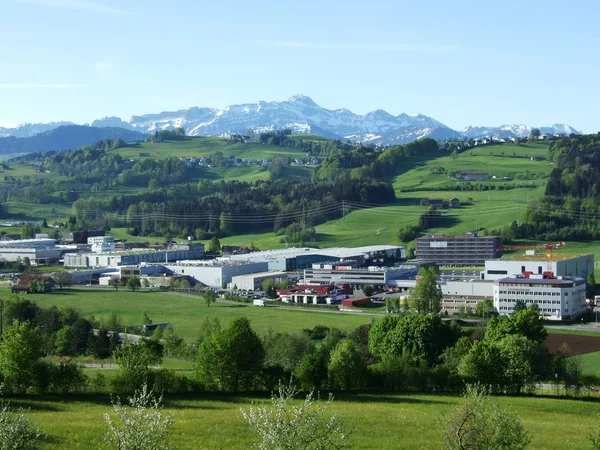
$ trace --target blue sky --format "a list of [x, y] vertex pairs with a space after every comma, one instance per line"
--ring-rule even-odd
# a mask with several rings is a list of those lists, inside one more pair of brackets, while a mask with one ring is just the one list
[[331, 109], [344, 107], [361, 114], [380, 108], [393, 114], [421, 112], [457, 129], [471, 124], [492, 126], [507, 123], [524, 123], [538, 126], [565, 122], [586, 132], [599, 132], [600, 76], [600, 33], [597, 29], [600, 1], [582, 1], [392, 0], [348, 1], [307, 0], [303, 2], [155, 0], [1, 0], [0, 14], [0, 124], [65, 120], [82, 123], [106, 116], [122, 117], [196, 106], [217, 107], [260, 100], [282, 100], [299, 93], [311, 96], [319, 105]]

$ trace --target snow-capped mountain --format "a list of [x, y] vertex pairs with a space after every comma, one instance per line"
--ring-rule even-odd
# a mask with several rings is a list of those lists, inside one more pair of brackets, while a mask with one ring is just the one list
[[[470, 126], [462, 130], [461, 134], [468, 138], [474, 138], [491, 137], [495, 139], [506, 139], [514, 137], [528, 137], [533, 129], [534, 127], [527, 125], [506, 125], [508, 124], [497, 127], [486, 127]], [[554, 124], [549, 127], [539, 127], [540, 133], [543, 134], [581, 134], [581, 132], [570, 126], [565, 124]]]
[[[89, 126], [101, 128], [106, 127], [116, 127], [148, 134], [161, 130], [183, 127], [190, 136], [217, 136], [235, 133], [246, 134], [250, 128], [256, 133], [280, 129], [289, 128], [298, 133], [309, 133], [321, 135], [329, 138], [348, 139], [359, 142], [383, 144], [401, 144], [425, 137], [430, 137], [438, 140], [487, 137], [504, 138], [528, 136], [533, 127], [525, 125], [503, 125], [499, 127], [468, 127], [460, 132], [452, 129], [430, 117], [421, 114], [411, 115], [403, 113], [396, 116], [380, 109], [363, 115], [356, 114], [346, 109], [330, 110], [319, 106], [309, 97], [297, 94], [286, 101], [260, 101], [253, 103], [228, 106], [222, 109], [194, 107], [189, 109], [134, 116], [127, 122], [117, 117], [108, 117], [92, 122]], [[0, 128], [0, 136], [29, 136], [58, 127], [61, 123], [40, 125], [26, 124], [14, 129]], [[570, 126], [557, 124], [550, 127], [540, 127], [541, 133], [580, 133]]]
[[13, 137], [20, 138], [31, 137], [57, 128], [61, 126], [72, 125], [74, 124], [71, 122], [53, 122], [45, 124], [34, 124], [28, 123], [19, 125], [13, 128], [4, 127], [0, 127], [0, 138], [5, 137]]

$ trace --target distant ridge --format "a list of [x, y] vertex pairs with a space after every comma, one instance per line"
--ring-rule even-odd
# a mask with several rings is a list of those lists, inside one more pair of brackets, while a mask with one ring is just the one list
[[0, 154], [45, 152], [53, 150], [59, 150], [74, 149], [97, 142], [103, 139], [122, 139], [127, 142], [134, 141], [143, 140], [145, 135], [139, 132], [128, 130], [121, 128], [101, 128], [77, 125], [65, 125], [31, 137], [25, 137], [21, 138], [11, 137], [0, 138]]
[[[359, 142], [387, 145], [402, 144], [424, 137], [428, 137], [440, 140], [489, 137], [498, 138], [524, 137], [529, 135], [533, 127], [529, 125], [504, 125], [497, 127], [470, 126], [461, 131], [454, 130], [432, 118], [422, 114], [410, 115], [404, 113], [394, 116], [380, 109], [363, 115], [356, 114], [346, 109], [330, 110], [321, 107], [306, 95], [295, 95], [284, 101], [260, 101], [253, 103], [227, 106], [221, 109], [198, 107], [181, 110], [134, 116], [127, 122], [117, 117], [109, 117], [93, 121], [88, 128], [117, 127], [126, 130], [144, 133], [153, 133], [158, 130], [171, 130], [182, 126], [190, 136], [219, 136], [234, 133], [246, 134], [249, 129], [260, 132], [289, 128], [296, 133], [306, 133], [317, 134], [328, 138], [347, 139]], [[0, 136], [28, 137], [38, 130], [48, 131], [66, 123], [58, 122], [53, 124], [28, 124], [13, 128], [0, 128]], [[539, 127], [542, 134], [582, 134], [569, 125], [555, 124], [550, 126]]]

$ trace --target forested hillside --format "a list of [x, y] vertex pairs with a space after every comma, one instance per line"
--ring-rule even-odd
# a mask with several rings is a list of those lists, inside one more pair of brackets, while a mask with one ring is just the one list
[[550, 146], [549, 156], [554, 165], [548, 181], [543, 199], [530, 205], [524, 219], [524, 223], [516, 231], [517, 237], [535, 238], [549, 240], [573, 240], [600, 239], [600, 134], [573, 136], [555, 142]]

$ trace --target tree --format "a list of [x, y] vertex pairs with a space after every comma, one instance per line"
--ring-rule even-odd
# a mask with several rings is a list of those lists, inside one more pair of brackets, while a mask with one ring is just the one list
[[525, 302], [525, 301], [519, 299], [519, 300], [516, 301], [514, 306], [513, 309], [513, 313], [515, 313], [515, 314], [519, 312], [527, 309], [527, 305]]
[[366, 296], [370, 297], [374, 293], [374, 289], [373, 286], [367, 284], [362, 287], [362, 290], [365, 295]]
[[328, 367], [328, 380], [329, 386], [335, 389], [348, 390], [359, 389], [364, 386], [367, 370], [367, 366], [356, 346], [354, 342], [347, 339], [342, 339], [336, 346], [331, 353], [330, 360]]
[[210, 307], [211, 304], [216, 302], [217, 296], [217, 294], [212, 290], [208, 289], [203, 295], [204, 300], [207, 307]]
[[169, 431], [174, 423], [174, 415], [163, 413], [162, 396], [157, 397], [152, 390], [148, 391], [147, 385], [145, 385], [129, 399], [129, 405], [122, 405], [119, 398], [112, 402], [116, 420], [112, 419], [108, 412], [104, 416], [108, 426], [108, 432], [105, 436], [105, 441], [114, 448], [122, 450], [166, 449], [169, 439]]
[[209, 252], [214, 254], [219, 253], [221, 249], [221, 245], [219, 240], [217, 237], [213, 237], [209, 242], [208, 249]]
[[29, 322], [21, 322], [18, 319], [3, 331], [0, 343], [0, 372], [8, 389], [14, 392], [21, 393], [34, 384], [37, 377], [36, 367], [42, 354], [41, 355], [42, 336], [37, 327], [32, 327]]
[[230, 323], [228, 327], [215, 332], [202, 342], [199, 349], [196, 364], [196, 372], [200, 380], [208, 387], [228, 391], [237, 391], [241, 389], [251, 389], [255, 384], [263, 366], [264, 356], [264, 349], [261, 340], [251, 327], [248, 318], [238, 318]]
[[418, 277], [415, 288], [411, 289], [409, 293], [408, 300], [411, 309], [420, 314], [425, 314], [432, 313], [437, 314], [441, 311], [442, 303], [442, 292], [437, 280], [437, 273], [434, 268], [427, 269], [423, 268], [418, 271]]
[[484, 317], [485, 315], [490, 313], [494, 311], [494, 307], [492, 302], [491, 300], [486, 298], [482, 301], [478, 302], [475, 308], [475, 312], [477, 316]]
[[266, 278], [262, 283], [262, 289], [266, 294], [269, 298], [276, 298], [277, 296], [275, 282], [272, 278]]
[[55, 282], [59, 287], [61, 289], [66, 286], [71, 286], [74, 284], [74, 280], [72, 274], [68, 272], [64, 271], [62, 272], [57, 272], [52, 274], [52, 278], [53, 278]]
[[519, 334], [528, 338], [534, 341], [540, 342], [544, 341], [547, 336], [547, 332], [543, 325], [543, 321], [538, 312], [532, 309], [527, 308], [509, 316], [498, 316], [491, 319], [488, 324], [485, 336], [486, 341], [498, 341], [507, 335], [514, 334]]
[[111, 278], [110, 276], [109, 282], [108, 280], [109, 285], [114, 287], [117, 292], [119, 288], [119, 287], [121, 284], [121, 283], [120, 279], [116, 276], [112, 276]]
[[290, 380], [290, 385], [279, 384], [278, 393], [272, 395], [270, 408], [255, 405], [246, 410], [241, 410], [244, 419], [258, 435], [260, 439], [256, 446], [261, 450], [282, 449], [331, 450], [347, 448], [350, 432], [346, 429], [342, 420], [335, 414], [329, 415], [328, 411], [334, 399], [330, 394], [329, 400], [323, 405], [313, 400], [313, 392], [309, 393], [300, 405], [293, 405], [294, 398], [298, 393]]
[[587, 298], [592, 300], [595, 298], [596, 292], [596, 282], [594, 273], [593, 271], [588, 275], [587, 280]]
[[533, 128], [530, 133], [529, 140], [537, 140], [540, 136], [541, 134], [539, 129], [537, 128]]
[[320, 390], [327, 378], [328, 364], [328, 354], [324, 348], [318, 348], [304, 354], [298, 365], [295, 374], [296, 377], [300, 382], [302, 389], [309, 390]]
[[447, 450], [465, 450], [469, 449], [484, 450], [521, 450], [527, 448], [530, 442], [529, 433], [522, 424], [520, 418], [509, 409], [504, 409], [490, 399], [487, 390], [479, 385], [467, 385], [462, 402], [444, 421], [443, 432]]
[[141, 282], [139, 277], [135, 276], [130, 278], [127, 281], [127, 287], [132, 291], [134, 291], [140, 288], [141, 288]]
[[148, 316], [147, 312], [143, 311], [142, 313], [141, 324], [144, 325], [152, 324], [153, 323], [152, 319]]
[[222, 212], [220, 216], [220, 221], [219, 230], [222, 234], [227, 235], [228, 235], [232, 234], [233, 230], [233, 225], [231, 219], [231, 214], [229, 213]]

